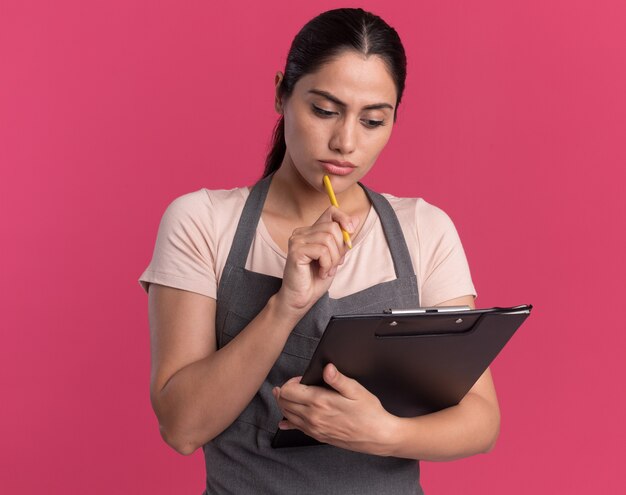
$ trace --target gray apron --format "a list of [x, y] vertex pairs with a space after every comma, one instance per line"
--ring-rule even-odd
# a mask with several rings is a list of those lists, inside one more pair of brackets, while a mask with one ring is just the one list
[[[358, 453], [327, 445], [274, 449], [269, 445], [282, 417], [271, 391], [274, 386], [281, 386], [287, 379], [303, 374], [331, 315], [382, 311], [387, 308], [411, 308], [419, 305], [416, 279], [405, 239], [394, 211], [386, 198], [362, 186], [380, 218], [392, 257], [397, 278], [365, 289], [343, 298], [331, 299], [326, 292], [292, 331], [280, 355], [253, 399], [232, 425], [203, 447], [206, 462], [207, 482], [206, 494], [328, 494], [389, 495], [423, 494], [419, 481], [419, 466], [418, 461]], [[218, 349], [229, 343], [265, 306], [269, 298], [279, 290], [283, 279], [246, 270], [245, 265], [271, 181], [271, 175], [256, 184], [252, 189], [243, 209], [217, 292], [216, 330]]]

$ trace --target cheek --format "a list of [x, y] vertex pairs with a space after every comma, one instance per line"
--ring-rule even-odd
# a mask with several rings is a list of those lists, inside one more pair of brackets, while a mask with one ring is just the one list
[[379, 155], [381, 151], [385, 148], [389, 140], [391, 135], [391, 130], [384, 132], [376, 133], [377, 135], [373, 137], [368, 135], [369, 146], [368, 147], [369, 152], [377, 156]]
[[316, 151], [323, 142], [325, 134], [324, 128], [319, 121], [305, 116], [300, 116], [300, 118], [292, 118], [285, 122], [285, 137], [287, 146], [291, 152], [299, 153], [312, 153]]
[[385, 147], [389, 140], [391, 134], [392, 133], [388, 132], [384, 134], [382, 133], [374, 138], [373, 139], [370, 135], [367, 139], [368, 144], [366, 153], [367, 159], [367, 165], [364, 172], [365, 173], [374, 165], [378, 157]]

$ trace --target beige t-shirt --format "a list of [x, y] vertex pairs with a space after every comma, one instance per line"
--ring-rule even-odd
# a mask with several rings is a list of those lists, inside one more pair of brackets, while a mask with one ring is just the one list
[[[228, 190], [213, 190], [203, 189], [180, 196], [167, 207], [160, 223], [152, 260], [138, 282], [147, 292], [150, 282], [190, 291], [216, 299], [217, 289], [245, 201], [250, 193], [247, 187]], [[421, 306], [433, 306], [464, 295], [476, 295], [465, 254], [456, 230], [450, 218], [440, 209], [419, 198], [399, 198], [384, 193], [396, 213], [407, 243], [416, 275]], [[330, 298], [340, 298], [377, 284], [397, 278], [379, 217], [372, 206], [359, 234], [353, 239], [353, 248], [347, 252], [344, 264], [339, 267], [329, 291]], [[246, 263], [247, 270], [282, 278], [286, 255], [270, 236], [261, 218]]]

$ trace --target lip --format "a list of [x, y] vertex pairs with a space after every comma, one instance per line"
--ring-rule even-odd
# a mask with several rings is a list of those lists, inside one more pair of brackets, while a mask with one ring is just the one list
[[335, 160], [319, 160], [325, 170], [329, 173], [335, 175], [339, 175], [344, 176], [349, 174], [357, 167], [350, 162], [342, 162]]

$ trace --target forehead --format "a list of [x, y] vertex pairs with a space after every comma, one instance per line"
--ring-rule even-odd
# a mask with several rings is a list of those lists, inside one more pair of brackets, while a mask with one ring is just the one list
[[350, 50], [338, 55], [322, 66], [316, 72], [305, 75], [297, 82], [294, 91], [306, 94], [309, 90], [314, 89], [326, 91], [332, 94], [350, 106], [364, 106], [369, 104], [388, 103], [395, 107], [397, 96], [395, 84], [384, 61], [378, 56], [374, 55], [368, 57]]

